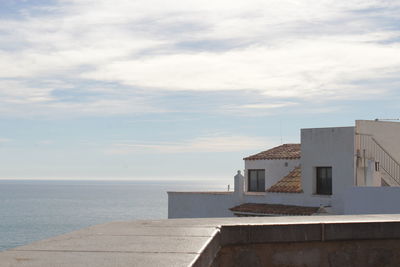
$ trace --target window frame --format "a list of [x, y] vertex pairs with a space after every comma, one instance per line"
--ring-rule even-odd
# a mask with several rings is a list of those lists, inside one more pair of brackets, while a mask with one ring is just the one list
[[[265, 192], [266, 190], [265, 186], [266, 182], [265, 180], [266, 176], [265, 173], [266, 173], [265, 169], [249, 169], [247, 173], [248, 174], [247, 181], [247, 191], [250, 192]], [[253, 187], [254, 187], [251, 181], [252, 179], [252, 173], [256, 172], [256, 177], [255, 182], [256, 180], [256, 190], [253, 190], [252, 186]], [[263, 181], [260, 183], [261, 179]], [[260, 174], [263, 173], [263, 175]]]
[[319, 195], [332, 195], [332, 187], [333, 183], [332, 182], [333, 174], [333, 170], [332, 166], [318, 166], [320, 167], [316, 167], [316, 194]]

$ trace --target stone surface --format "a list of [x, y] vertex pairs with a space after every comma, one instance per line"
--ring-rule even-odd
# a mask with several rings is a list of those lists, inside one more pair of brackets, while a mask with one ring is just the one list
[[127, 236], [131, 235], [152, 236], [186, 236], [207, 237], [212, 236], [215, 231], [215, 227], [206, 226], [204, 227], [199, 226], [191, 227], [181, 227], [177, 228], [174, 226], [163, 225], [157, 226], [146, 225], [140, 224], [136, 222], [114, 222], [105, 224], [98, 225], [80, 230], [73, 233], [93, 234], [102, 235], [122, 235]]
[[162, 267], [169, 266], [179, 267], [184, 266], [189, 266], [194, 258], [194, 254], [158, 253], [129, 253], [115, 252], [111, 253], [99, 252], [67, 252], [45, 251], [7, 251], [1, 253], [0, 260], [0, 266], [3, 267], [40, 267], [86, 267], [90, 266], [101, 267], [119, 267], [132, 266], [136, 267], [151, 266], [158, 266]]
[[381, 239], [400, 238], [400, 222], [370, 222], [366, 223], [329, 224], [325, 225], [324, 229], [325, 235], [325, 240], [336, 240], [373, 239]]
[[400, 245], [400, 239], [394, 240], [359, 240], [341, 241], [319, 242], [271, 243], [267, 244], [239, 245], [223, 247], [218, 254], [213, 266], [226, 267], [259, 267], [263, 266], [276, 267], [288, 266], [293, 267], [361, 267], [391, 266], [396, 267], [400, 265], [400, 252], [398, 248]]
[[13, 250], [28, 251], [67, 251], [90, 252], [94, 251], [99, 252], [133, 252], [176, 253], [200, 253], [203, 246], [210, 237], [161, 236], [124, 236], [102, 235], [77, 235], [75, 236], [70, 236], [67, 238], [57, 238], [45, 240], [44, 241], [16, 248]]
[[[149, 221], [116, 222], [98, 225], [19, 247], [0, 253], [0, 267], [23, 266], [41, 267], [50, 266], [132, 266], [189, 266], [199, 257], [200, 253], [219, 230], [215, 225], [197, 225], [193, 223], [180, 226], [165, 220], [147, 220]], [[209, 258], [205, 260], [205, 264], [209, 264], [215, 257], [219, 247], [215, 251], [208, 252]]]
[[[269, 245], [276, 253], [267, 258], [277, 264], [290, 264], [290, 259], [303, 260], [307, 266], [318, 266], [314, 263], [324, 254], [328, 266], [346, 266], [353, 256], [363, 262], [364, 266], [372, 266], [378, 262], [383, 263], [379, 266], [397, 266], [393, 263], [399, 263], [399, 253], [390, 249], [400, 246], [400, 215], [361, 215], [357, 216], [316, 216], [284, 217], [264, 217], [196, 219], [147, 220], [128, 222], [115, 222], [91, 227], [6, 251], [0, 253], [0, 267], [14, 267], [27, 266], [31, 267], [70, 266], [100, 267], [107, 266], [186, 266], [203, 267], [211, 265], [216, 255], [221, 250], [218, 259], [228, 263], [233, 261], [238, 267], [250, 262], [253, 266], [262, 265], [267, 259], [256, 250]], [[326, 250], [320, 251], [313, 245], [322, 244]], [[236, 252], [229, 257], [229, 249]]]
[[221, 246], [236, 244], [251, 244], [271, 242], [302, 242], [317, 241], [321, 240], [321, 228], [320, 224], [301, 224], [295, 225], [292, 224], [288, 225], [257, 225], [250, 227], [243, 225], [233, 225], [223, 226], [221, 237]]

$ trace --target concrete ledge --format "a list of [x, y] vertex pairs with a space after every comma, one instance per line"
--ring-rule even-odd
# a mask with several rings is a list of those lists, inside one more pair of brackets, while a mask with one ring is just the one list
[[225, 195], [229, 195], [235, 193], [232, 191], [169, 191], [166, 193], [171, 194], [210, 194]]
[[316, 224], [302, 224], [298, 225], [251, 225], [229, 226], [221, 226], [221, 245], [224, 246], [228, 245], [249, 244], [281, 242], [298, 242], [317, 241], [321, 240], [321, 226]]
[[191, 264], [190, 266], [197, 267], [207, 267], [211, 266], [213, 262], [221, 248], [221, 236], [220, 231], [217, 231], [214, 236], [210, 239], [208, 243], [206, 243], [204, 247], [196, 258]]
[[400, 222], [369, 222], [367, 223], [359, 223], [325, 224], [324, 227], [324, 236], [326, 241], [333, 240], [360, 240], [391, 239], [400, 239]]
[[[362, 247], [364, 252], [370, 247], [377, 248], [373, 252], [376, 258], [390, 254], [392, 262], [400, 263], [400, 255], [391, 250], [400, 244], [400, 215], [359, 215], [355, 216], [266, 217], [194, 219], [147, 220], [130, 222], [118, 222], [95, 226], [6, 251], [0, 253], [0, 267], [23, 266], [37, 267], [58, 266], [163, 266], [193, 266], [197, 267], [218, 266], [215, 260], [220, 251], [230, 247], [231, 252], [237, 251], [241, 255], [247, 251], [255, 257], [252, 253], [258, 253], [266, 248], [279, 251], [280, 255], [284, 252], [296, 251], [295, 257], [302, 257], [320, 247], [326, 249], [320, 254], [333, 253], [342, 253], [347, 257], [351, 257], [340, 249], [345, 245], [355, 253], [359, 253], [358, 246]], [[380, 246], [387, 243], [390, 248], [380, 250]], [[278, 257], [269, 252], [268, 260]], [[303, 247], [308, 250], [301, 251]]]
[[221, 227], [221, 246], [244, 244], [271, 243], [280, 242], [299, 242], [322, 241], [354, 240], [395, 239], [400, 239], [400, 222], [376, 222], [358, 223], [353, 222], [349, 223], [330, 223], [286, 225], [233, 225]]

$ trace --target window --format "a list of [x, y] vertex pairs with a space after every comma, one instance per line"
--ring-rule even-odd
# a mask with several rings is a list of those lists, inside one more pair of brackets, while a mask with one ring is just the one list
[[331, 195], [332, 193], [332, 167], [317, 167], [316, 169], [317, 181], [316, 185], [317, 189], [317, 194], [324, 195]]
[[261, 170], [249, 170], [248, 173], [248, 191], [251, 192], [265, 192], [265, 170], [263, 169], [259, 169]]
[[375, 162], [375, 170], [376, 172], [380, 171], [380, 163], [379, 162]]

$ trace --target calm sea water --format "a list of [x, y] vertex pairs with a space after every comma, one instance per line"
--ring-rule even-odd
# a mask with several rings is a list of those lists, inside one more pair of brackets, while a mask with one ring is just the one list
[[192, 191], [203, 190], [226, 190], [226, 184], [205, 182], [160, 181], [25, 181], [0, 180], [0, 251], [18, 246], [92, 225], [113, 221], [122, 221], [140, 219], [160, 219], [167, 218], [167, 191], [175, 191], [188, 190]]

